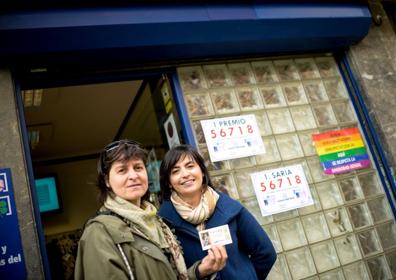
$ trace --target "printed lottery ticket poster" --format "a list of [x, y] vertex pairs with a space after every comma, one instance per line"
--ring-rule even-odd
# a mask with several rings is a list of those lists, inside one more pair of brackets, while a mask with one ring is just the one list
[[266, 216], [310, 205], [314, 204], [310, 191], [308, 183], [306, 179], [302, 165], [294, 165], [276, 169], [268, 170], [251, 174], [251, 177], [262, 215]]
[[232, 239], [230, 234], [229, 227], [228, 225], [224, 225], [204, 230], [199, 232], [200, 242], [201, 242], [202, 250], [206, 250], [210, 249], [212, 245], [224, 245], [232, 243]]
[[250, 115], [245, 115], [222, 118], [201, 121], [201, 125], [203, 130], [211, 161], [214, 162], [251, 156], [265, 153], [264, 145], [257, 124], [255, 116], [252, 114]]

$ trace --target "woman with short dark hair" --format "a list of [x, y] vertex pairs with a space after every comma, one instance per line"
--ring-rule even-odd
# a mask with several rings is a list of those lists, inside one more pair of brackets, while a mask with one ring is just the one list
[[174, 229], [175, 233], [183, 248], [186, 264], [190, 266], [206, 254], [202, 249], [199, 235], [200, 231], [224, 225], [228, 225], [233, 244], [226, 245], [228, 260], [226, 266], [217, 273], [216, 279], [236, 279], [253, 280], [266, 278], [276, 260], [276, 253], [272, 244], [266, 233], [250, 212], [237, 201], [218, 191], [212, 183], [202, 157], [191, 145], [179, 145], [167, 152], [161, 164], [160, 171], [161, 195], [162, 204], [159, 213], [170, 227]]

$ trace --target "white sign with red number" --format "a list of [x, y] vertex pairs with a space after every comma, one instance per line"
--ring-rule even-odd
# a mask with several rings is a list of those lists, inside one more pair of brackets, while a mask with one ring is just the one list
[[306, 179], [302, 165], [294, 165], [250, 174], [260, 209], [263, 216], [266, 216], [314, 204], [310, 191], [308, 183]]
[[245, 115], [222, 118], [206, 120], [201, 120], [201, 124], [208, 148], [211, 161], [214, 162], [231, 159], [246, 157], [265, 153], [265, 149], [256, 120], [255, 115], [251, 114], [249, 115]]

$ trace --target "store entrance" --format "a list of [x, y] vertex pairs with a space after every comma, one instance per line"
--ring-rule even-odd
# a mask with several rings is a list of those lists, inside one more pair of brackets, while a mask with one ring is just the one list
[[[104, 146], [114, 140], [128, 138], [140, 142], [150, 153], [151, 164], [156, 165], [168, 148], [167, 139], [163, 128], [168, 112], [163, 98], [164, 88], [168, 91], [168, 99], [171, 95], [169, 84], [164, 75], [134, 80], [33, 89], [22, 90], [26, 123], [29, 139], [35, 184], [33, 187], [37, 197], [37, 205], [40, 209], [41, 222], [52, 279], [73, 279], [73, 274], [77, 243], [86, 220], [95, 214], [99, 206], [96, 201], [96, 164], [99, 153]], [[156, 178], [155, 169], [149, 174], [151, 190], [155, 193], [158, 189], [159, 184], [155, 182]], [[177, 116], [174, 117], [179, 128]]]

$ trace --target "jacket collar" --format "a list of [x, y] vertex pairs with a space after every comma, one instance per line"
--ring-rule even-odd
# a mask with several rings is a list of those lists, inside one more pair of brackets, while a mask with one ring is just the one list
[[108, 233], [116, 244], [120, 244], [121, 243], [134, 241], [134, 239], [131, 228], [129, 228], [127, 224], [119, 218], [115, 216], [111, 215], [105, 215], [107, 214], [103, 215], [99, 215], [92, 219], [87, 223], [87, 226], [94, 223], [101, 223], [106, 229]]

